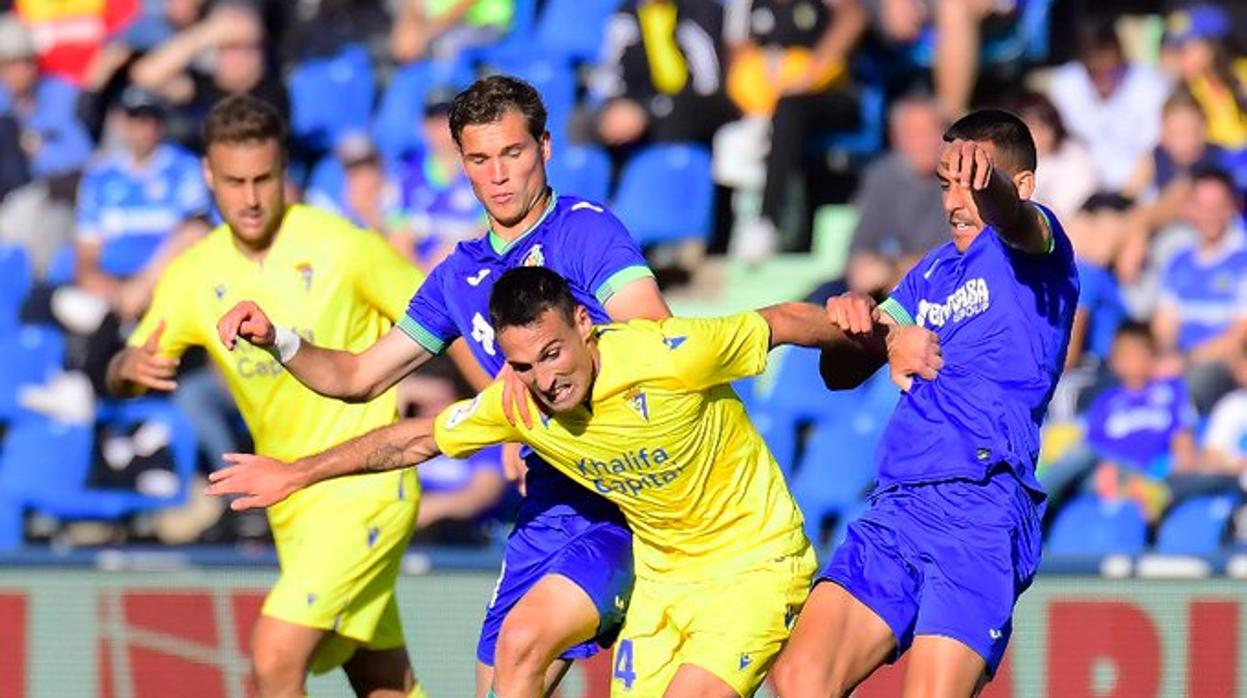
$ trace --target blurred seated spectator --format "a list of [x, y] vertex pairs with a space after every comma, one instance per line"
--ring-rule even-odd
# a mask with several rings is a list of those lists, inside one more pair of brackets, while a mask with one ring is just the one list
[[980, 55], [985, 24], [1003, 24], [1013, 21], [1026, 0], [871, 0], [870, 6], [881, 35], [887, 42], [904, 45], [919, 41], [927, 30], [931, 30], [935, 43], [932, 69], [937, 102], [947, 120], [956, 120], [968, 110], [978, 78]]
[[228, 95], [245, 93], [269, 102], [285, 117], [289, 117], [289, 98], [276, 69], [266, 61], [264, 27], [259, 16], [249, 3], [228, 0], [216, 4], [206, 19], [180, 32], [135, 63], [130, 73], [134, 84], [158, 93], [173, 105], [168, 126], [170, 138], [194, 150], [199, 151], [198, 126], [213, 104]]
[[289, 65], [306, 59], [329, 56], [354, 43], [367, 44], [387, 35], [391, 27], [391, 20], [387, 10], [391, 3], [386, 0], [318, 0], [314, 2], [295, 3], [287, 9], [280, 39], [280, 56], [282, 64]]
[[29, 29], [13, 14], [2, 14], [0, 18], [0, 181], [0, 240], [24, 245], [32, 258], [36, 271], [41, 274], [53, 255], [72, 234], [72, 204], [78, 173], [90, 155], [91, 145], [89, 135], [75, 115], [76, 89], [60, 79], [41, 74], [36, 61], [34, 41]]
[[1224, 8], [1208, 3], [1189, 6], [1172, 13], [1168, 19], [1165, 38], [1166, 50], [1178, 78], [1199, 104], [1207, 118], [1207, 137], [1210, 142], [1231, 150], [1247, 148], [1247, 60], [1235, 55], [1228, 42], [1232, 29], [1230, 17]]
[[[792, 181], [802, 174], [807, 140], [816, 135], [851, 129], [859, 122], [859, 107], [850, 85], [849, 62], [851, 52], [866, 28], [869, 18], [860, 0], [732, 0], [728, 7], [726, 35], [731, 56], [727, 81], [727, 93], [746, 117], [770, 118], [770, 146], [765, 158], [765, 180], [760, 216], [743, 224], [730, 243], [733, 254], [752, 262], [769, 256], [779, 246], [779, 227], [790, 204], [788, 197]], [[809, 251], [809, 235], [786, 246], [793, 251]], [[807, 232], [810, 226], [802, 223], [793, 227]], [[805, 210], [799, 215], [808, 220], [811, 214]]]
[[1146, 324], [1127, 322], [1119, 328], [1114, 338], [1109, 361], [1110, 369], [1118, 384], [1103, 391], [1096, 397], [1085, 417], [1085, 447], [1069, 454], [1040, 473], [1041, 481], [1053, 500], [1059, 500], [1082, 482], [1107, 499], [1123, 498], [1136, 500], [1153, 521], [1168, 504], [1168, 492], [1162, 481], [1172, 473], [1185, 471], [1194, 465], [1196, 454], [1193, 427], [1195, 416], [1189, 405], [1186, 388], [1181, 378], [1156, 378], [1159, 350]]
[[846, 270], [847, 289], [878, 296], [887, 294], [907, 271], [928, 251], [948, 239], [949, 227], [942, 203], [942, 192], [935, 173], [943, 143], [942, 136], [946, 125], [934, 100], [924, 95], [911, 95], [898, 100], [890, 111], [889, 131], [892, 150], [873, 162], [865, 169], [854, 202], [858, 217]]
[[595, 67], [589, 87], [590, 100], [602, 104], [592, 115], [592, 131], [585, 140], [595, 140], [611, 147], [618, 158], [619, 150], [647, 142], [701, 142], [708, 145], [717, 129], [737, 114], [724, 92], [722, 80], [724, 72], [723, 11], [721, 4], [689, 0], [629, 0], [612, 16], [607, 27], [601, 63]]
[[1203, 438], [1201, 457], [1201, 466], [1206, 471], [1239, 477], [1247, 473], [1247, 341], [1241, 341], [1230, 360], [1230, 366], [1237, 388], [1219, 399], [1213, 407]]
[[440, 456], [422, 465], [418, 470], [421, 488], [420, 506], [416, 524], [416, 541], [425, 543], [482, 545], [488, 542], [486, 524], [491, 512], [497, 509], [508, 489], [502, 462], [502, 447], [495, 446], [479, 452], [465, 460]]
[[1076, 215], [1068, 219], [1068, 228], [1075, 252], [1080, 284], [1080, 295], [1067, 352], [1066, 367], [1070, 368], [1084, 363], [1099, 364], [1107, 359], [1117, 330], [1127, 317], [1118, 282], [1111, 270], [1111, 262], [1128, 226], [1127, 217], [1133, 202], [1118, 194], [1098, 193], [1088, 198]]
[[1048, 205], [1062, 221], [1070, 220], [1088, 198], [1098, 190], [1100, 184], [1097, 164], [1086, 146], [1077, 138], [1068, 133], [1057, 109], [1046, 96], [1036, 93], [1026, 93], [1017, 100], [1015, 111], [1027, 123], [1035, 142], [1038, 158], [1035, 176], [1036, 184], [1032, 199]]
[[401, 0], [394, 18], [390, 36], [390, 48], [393, 59], [401, 64], [427, 58], [441, 62], [454, 62], [465, 49], [489, 45], [501, 39], [509, 30], [515, 11], [514, 0]]
[[[314, 173], [305, 196], [307, 203], [341, 215], [361, 227], [383, 233], [387, 233], [390, 213], [398, 204], [398, 187], [388, 173], [375, 146], [367, 134], [355, 132], [344, 135], [335, 147], [333, 156], [340, 167], [341, 178], [329, 178], [319, 183]], [[335, 188], [331, 191], [320, 188], [327, 185]]]
[[62, 0], [22, 0], [14, 5], [16, 11], [37, 36], [40, 69], [46, 74], [55, 76], [77, 86], [82, 86], [99, 51], [109, 37], [123, 31], [140, 14], [142, 0], [96, 0], [92, 2], [66, 2]]
[[1247, 242], [1242, 225], [1238, 194], [1230, 177], [1223, 170], [1205, 169], [1193, 173], [1190, 197], [1185, 203], [1184, 214], [1196, 233], [1195, 241], [1173, 257], [1162, 274], [1160, 299], [1152, 318], [1152, 327], [1162, 351], [1171, 353], [1174, 367], [1184, 364], [1193, 399], [1201, 414], [1207, 414], [1213, 403], [1232, 386], [1226, 362], [1247, 334]]
[[460, 153], [451, 133], [449, 122], [450, 105], [454, 95], [451, 89], [436, 89], [427, 97], [422, 124], [422, 147], [406, 155], [401, 165], [399, 179], [399, 204], [391, 213], [387, 226], [391, 242], [402, 253], [423, 269], [430, 270], [446, 257], [458, 242], [478, 237], [488, 226], [483, 207], [473, 192], [471, 183], [464, 172]]
[[197, 158], [164, 140], [165, 108], [156, 95], [133, 85], [122, 94], [122, 151], [104, 156], [87, 170], [79, 189], [75, 281], [79, 288], [106, 300], [123, 321], [136, 320], [147, 306], [156, 281], [165, 264], [207, 230], [208, 195]]
[[1161, 73], [1145, 65], [1128, 63], [1115, 30], [1110, 23], [1083, 26], [1078, 51], [1078, 59], [1055, 69], [1046, 93], [1056, 107], [1068, 132], [1088, 146], [1099, 168], [1102, 187], [1115, 191], [1125, 185], [1135, 164], [1155, 146], [1159, 138], [1161, 108], [1171, 89], [1169, 80]]

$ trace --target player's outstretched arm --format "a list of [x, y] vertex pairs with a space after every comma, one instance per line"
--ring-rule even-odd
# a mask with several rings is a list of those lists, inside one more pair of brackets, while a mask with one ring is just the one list
[[218, 336], [228, 349], [233, 350], [240, 338], [269, 352], [290, 371], [293, 376], [307, 387], [322, 395], [350, 402], [365, 402], [383, 393], [408, 374], [426, 362], [431, 356], [426, 350], [400, 330], [393, 330], [360, 354], [321, 347], [301, 338], [291, 330], [276, 327], [258, 305], [251, 301], [242, 301], [226, 313], [218, 323]]
[[355, 474], [391, 470], [417, 465], [439, 454], [439, 449], [433, 437], [433, 421], [429, 419], [403, 420], [352, 439], [319, 454], [301, 459], [290, 464], [260, 455], [231, 453], [223, 456], [230, 466], [211, 473], [206, 493], [214, 496], [241, 495], [229, 505], [236, 511], [270, 506], [285, 499], [295, 492], [323, 480]]
[[[983, 221], [991, 225], [998, 235], [1014, 248], [1033, 254], [1046, 254], [1050, 249], [1052, 233], [1044, 213], [1036, 206], [1019, 195], [1018, 186], [1004, 171], [995, 166], [992, 155], [982, 143], [966, 140], [955, 140], [944, 151], [938, 166], [939, 177], [945, 182], [954, 182], [970, 190]], [[1033, 186], [1033, 173], [1023, 175], [1032, 179], [1026, 186]]]
[[891, 316], [879, 310], [872, 298], [861, 293], [846, 293], [828, 300], [826, 308], [827, 317], [831, 323], [859, 341], [841, 343], [825, 347], [820, 356], [820, 373], [828, 390], [842, 390], [856, 388], [886, 363], [889, 367], [891, 380], [903, 391], [909, 391], [915, 375], [932, 381], [943, 366], [942, 354], [937, 335], [928, 330], [915, 326], [899, 326]]

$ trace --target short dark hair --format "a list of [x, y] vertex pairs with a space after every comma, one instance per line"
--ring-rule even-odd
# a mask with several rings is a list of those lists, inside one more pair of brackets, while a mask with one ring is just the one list
[[1109, 210], [1120, 213], [1124, 213], [1132, 208], [1134, 204], [1134, 200], [1117, 192], [1105, 191], [1098, 191], [1087, 198], [1080, 207], [1080, 211], [1088, 213], [1095, 213], [1105, 210]]
[[1193, 167], [1190, 176], [1193, 184], [1205, 181], [1211, 181], [1216, 182], [1223, 186], [1227, 193], [1238, 202], [1239, 196], [1237, 185], [1233, 176], [1225, 169], [1215, 165], [1204, 164]]
[[574, 322], [577, 303], [566, 281], [558, 274], [544, 267], [536, 266], [526, 266], [511, 269], [502, 274], [496, 282], [491, 292], [489, 307], [492, 325], [497, 333], [508, 327], [520, 327], [534, 324], [547, 310], [556, 309], [570, 325]]
[[1114, 335], [1115, 340], [1125, 338], [1135, 338], [1144, 341], [1150, 349], [1156, 349], [1156, 341], [1149, 325], [1146, 323], [1130, 320], [1122, 323], [1117, 329]]
[[1017, 100], [1013, 107], [1014, 111], [1023, 116], [1032, 116], [1052, 129], [1055, 137], [1055, 142], [1058, 147], [1067, 139], [1068, 133], [1058, 109], [1044, 94], [1035, 92], [1024, 92]]
[[274, 106], [263, 100], [244, 94], [226, 96], [215, 104], [209, 112], [202, 126], [202, 137], [204, 150], [216, 143], [236, 144], [274, 140], [284, 145], [286, 134], [286, 127], [283, 119]]
[[451, 133], [457, 145], [461, 145], [462, 130], [467, 126], [498, 122], [509, 110], [519, 110], [525, 118], [527, 130], [537, 141], [546, 133], [547, 111], [540, 95], [533, 86], [521, 79], [506, 75], [492, 75], [478, 80], [465, 90], [456, 95], [451, 105], [449, 116]]
[[998, 109], [979, 109], [968, 114], [957, 121], [945, 131], [943, 138], [946, 143], [959, 139], [992, 143], [1001, 159], [1000, 165], [1011, 174], [1034, 170], [1037, 163], [1036, 147], [1032, 136], [1024, 121], [1013, 113]]

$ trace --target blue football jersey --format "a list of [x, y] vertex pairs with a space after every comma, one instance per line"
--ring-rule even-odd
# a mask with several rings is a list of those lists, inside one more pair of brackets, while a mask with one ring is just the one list
[[79, 186], [76, 228], [79, 239], [98, 241], [101, 246], [100, 266], [106, 273], [123, 277], [138, 273], [164, 241], [183, 222], [192, 217], [206, 215], [209, 208], [209, 197], [198, 158], [172, 145], [164, 144], [157, 147], [145, 163], [137, 166], [126, 153], [113, 154], [88, 168]]
[[[653, 276], [640, 250], [620, 221], [602, 205], [572, 196], [553, 195], [543, 216], [527, 231], [507, 245], [491, 231], [484, 237], [459, 243], [452, 254], [439, 264], [417, 291], [398, 327], [429, 352], [437, 354], [457, 338], [463, 335], [479, 364], [492, 375], [496, 375], [506, 363], [489, 320], [489, 296], [495, 281], [508, 269], [523, 266], [544, 266], [565, 277], [577, 302], [585, 306], [595, 323], [610, 322], [603, 305], [618, 290], [636, 279]], [[554, 471], [530, 454], [527, 481], [530, 504], [540, 501], [547, 513], [567, 514], [590, 507], [597, 512], [609, 504]]]
[[915, 376], [911, 390], [902, 397], [887, 427], [878, 452], [879, 484], [930, 482], [958, 478], [982, 479], [997, 463], [1009, 464], [1028, 488], [1043, 492], [1034, 475], [1041, 423], [1064, 363], [1079, 292], [1079, 281], [1071, 242], [1052, 213], [1042, 206], [1053, 234], [1051, 251], [1041, 256], [1013, 249], [988, 226], [962, 254], [951, 241], [931, 251], [905, 276], [881, 308], [900, 323], [916, 324], [938, 334], [946, 366], [932, 382]]
[[1168, 265], [1162, 277], [1162, 303], [1176, 311], [1181, 322], [1177, 342], [1179, 350], [1187, 352], [1225, 332], [1233, 323], [1247, 316], [1247, 246], [1232, 238], [1223, 242], [1221, 249], [1210, 255], [1203, 253], [1193, 246], [1177, 254]]

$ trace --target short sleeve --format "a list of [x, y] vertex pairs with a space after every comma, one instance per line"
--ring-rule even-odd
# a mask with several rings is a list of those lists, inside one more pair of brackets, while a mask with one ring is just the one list
[[770, 346], [770, 326], [759, 313], [751, 311], [718, 318], [670, 318], [659, 323], [666, 349], [670, 353], [674, 376], [690, 389], [699, 390], [760, 374], [765, 368]]
[[901, 280], [891, 294], [879, 307], [899, 325], [914, 325], [919, 295], [918, 284], [921, 280], [921, 270], [925, 265], [920, 263], [912, 268]]
[[456, 403], [445, 409], [436, 417], [434, 425], [434, 439], [441, 453], [456, 458], [465, 458], [487, 447], [506, 442], [522, 441], [520, 432], [506, 420], [503, 410], [503, 387], [501, 383], [494, 383], [474, 398]]
[[356, 229], [356, 243], [350, 253], [355, 264], [354, 271], [355, 288], [360, 297], [394, 322], [399, 323], [404, 316], [404, 305], [424, 282], [424, 274], [401, 255], [379, 233]]
[[563, 242], [580, 247], [580, 253], [567, 256], [573, 261], [572, 275], [603, 305], [616, 293], [633, 281], [654, 276], [637, 244], [619, 219], [602, 206], [586, 201], [581, 201], [570, 205], [567, 215], [569, 219], [563, 229], [571, 231], [571, 237]]
[[159, 343], [159, 355], [171, 358], [180, 357], [190, 346], [204, 346], [205, 340], [195, 328], [193, 308], [185, 300], [195, 296], [186, 289], [185, 281], [190, 273], [183, 262], [184, 257], [167, 267], [156, 286], [148, 309], [127, 341], [128, 346], [135, 347], [143, 345], [163, 321], [164, 327]]
[[443, 285], [445, 275], [449, 273], [447, 264], [443, 262], [437, 266], [410, 299], [405, 313], [398, 323], [398, 327], [426, 350], [435, 355], [440, 353], [461, 334], [448, 311]]

